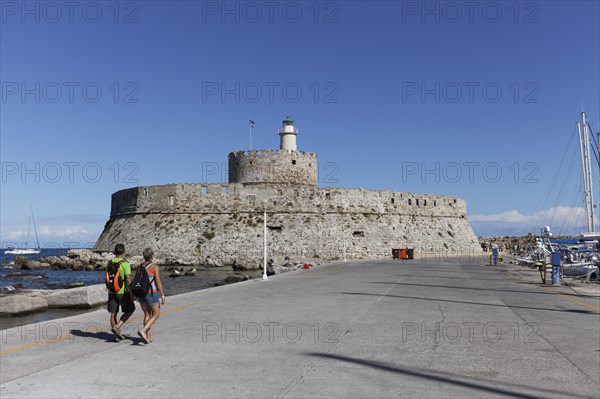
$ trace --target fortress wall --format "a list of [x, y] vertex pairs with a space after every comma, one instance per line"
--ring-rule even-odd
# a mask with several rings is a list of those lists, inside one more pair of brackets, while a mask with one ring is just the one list
[[113, 212], [126, 213], [136, 212], [138, 209], [138, 203], [137, 199], [138, 193], [138, 188], [133, 188], [119, 191], [114, 193], [111, 198], [111, 217]]
[[[341, 213], [285, 214], [267, 213], [269, 258], [273, 258], [277, 264], [284, 264], [286, 256], [293, 260], [317, 256], [323, 261], [343, 258], [345, 245], [348, 259], [365, 258], [390, 258], [392, 248], [413, 247], [417, 253], [426, 251], [443, 252], [469, 252], [480, 251], [480, 247], [466, 219], [451, 217], [409, 216]], [[112, 219], [96, 245], [96, 250], [109, 250], [118, 242], [125, 243], [129, 254], [141, 254], [143, 248], [150, 246], [154, 248], [158, 257], [167, 263], [186, 264], [204, 264], [209, 256], [219, 265], [235, 264], [257, 269], [262, 263], [262, 213], [256, 212], [248, 214], [141, 214]]]
[[243, 151], [233, 152], [228, 155], [229, 183], [262, 184], [309, 185], [316, 186], [318, 179], [318, 162], [316, 154], [297, 151], [290, 152], [282, 150], [275, 151], [269, 150], [253, 150], [249, 151]]
[[323, 260], [342, 258], [345, 244], [348, 258], [390, 258], [392, 248], [411, 247], [419, 251], [470, 252], [480, 247], [466, 219], [466, 202], [454, 197], [358, 189], [277, 186], [246, 186], [239, 184], [171, 184], [163, 186], [138, 187], [113, 193], [111, 217], [96, 245], [96, 250], [111, 250], [117, 242], [125, 243], [130, 254], [138, 254], [147, 246], [153, 247], [159, 257], [169, 263], [192, 264], [205, 263], [208, 256], [219, 264], [236, 264], [248, 267], [260, 267], [262, 255], [262, 199], [268, 199], [268, 223], [269, 257], [282, 264], [286, 256], [295, 259], [317, 255]]
[[466, 217], [466, 204], [464, 200], [453, 197], [436, 195], [404, 193], [386, 190], [375, 190], [339, 188], [322, 188], [302, 186], [291, 187], [274, 185], [268, 186], [246, 186], [239, 184], [171, 184], [162, 186], [139, 187], [120, 191], [113, 195], [112, 202], [111, 217], [135, 213], [254, 213], [262, 210], [262, 200], [268, 200], [268, 211], [276, 213], [364, 213], [410, 215], [425, 215], [435, 217]]

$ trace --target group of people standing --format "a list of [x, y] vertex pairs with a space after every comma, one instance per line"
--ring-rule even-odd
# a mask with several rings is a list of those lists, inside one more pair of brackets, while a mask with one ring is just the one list
[[[139, 303], [144, 313], [143, 327], [138, 331], [138, 335], [145, 344], [153, 342], [151, 328], [160, 315], [160, 305], [165, 303], [165, 293], [160, 279], [159, 266], [153, 263], [154, 251], [150, 248], [145, 248], [143, 252], [144, 262], [138, 266], [145, 268], [150, 280], [150, 289], [145, 296], [137, 297], [131, 292], [132, 278], [131, 265], [125, 258], [125, 245], [117, 244], [114, 251], [114, 257], [107, 266], [107, 273], [111, 263], [118, 273], [116, 278], [122, 280], [123, 284], [109, 286], [108, 303], [107, 308], [110, 314], [111, 330], [117, 342], [122, 341], [124, 337], [121, 332], [122, 326], [131, 316], [135, 310], [135, 299]], [[118, 318], [119, 308], [123, 314]], [[107, 286], [109, 285], [107, 276]]]

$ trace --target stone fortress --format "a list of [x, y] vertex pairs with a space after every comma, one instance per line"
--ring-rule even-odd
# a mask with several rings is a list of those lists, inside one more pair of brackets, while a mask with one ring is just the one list
[[260, 268], [263, 256], [263, 206], [267, 213], [268, 257], [277, 265], [300, 261], [306, 258], [317, 258], [321, 261], [368, 258], [391, 258], [394, 248], [414, 248], [416, 257], [423, 254], [481, 253], [481, 247], [466, 218], [466, 202], [454, 197], [370, 189], [317, 187], [318, 175], [317, 154], [297, 151], [296, 139], [298, 132], [289, 116], [279, 131], [280, 147], [278, 151], [258, 150], [231, 152], [228, 157], [229, 184], [193, 183], [138, 187], [118, 191], [112, 195], [111, 215], [95, 246], [95, 251], [111, 251], [116, 243], [125, 243], [129, 254], [141, 254], [143, 248], [151, 246], [163, 264], [200, 265], [231, 265], [241, 268]]

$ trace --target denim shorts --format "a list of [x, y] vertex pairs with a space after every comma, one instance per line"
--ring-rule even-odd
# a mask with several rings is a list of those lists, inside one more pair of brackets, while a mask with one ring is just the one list
[[150, 305], [159, 304], [160, 302], [161, 296], [160, 292], [156, 292], [152, 293], [153, 292], [148, 292], [148, 294], [144, 297], [137, 297], [138, 302], [141, 304], [146, 303]]

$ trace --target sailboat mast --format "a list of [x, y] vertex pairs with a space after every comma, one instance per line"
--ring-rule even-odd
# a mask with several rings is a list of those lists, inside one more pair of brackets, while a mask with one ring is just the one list
[[30, 212], [31, 218], [33, 222], [34, 230], [36, 238], [36, 249], [38, 249], [40, 248], [38, 234], [37, 235], [37, 230], [34, 217], [33, 216], [32, 206], [30, 204]]
[[31, 215], [29, 215], [28, 220], [28, 229], [27, 240], [25, 244], [25, 250], [28, 246], [28, 244], [30, 236], [31, 217]]
[[588, 230], [588, 232], [594, 232], [595, 230], [594, 222], [593, 199], [590, 151], [590, 139], [585, 112], [582, 112], [582, 123], [577, 122], [577, 125], [580, 142], [580, 147], [582, 166], [584, 185], [584, 197]]
[[594, 198], [593, 194], [594, 192], [593, 188], [592, 159], [591, 153], [592, 149], [591, 144], [592, 134], [589, 123], [585, 114], [585, 112], [583, 116], [584, 120], [584, 131], [586, 132], [586, 136], [588, 171], [588, 185], [590, 193], [590, 222], [592, 227], [591, 232], [595, 232], [594, 206]]

